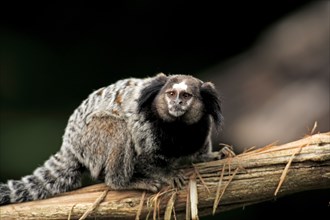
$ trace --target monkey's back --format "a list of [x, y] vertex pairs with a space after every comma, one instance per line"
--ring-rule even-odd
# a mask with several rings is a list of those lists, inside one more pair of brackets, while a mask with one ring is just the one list
[[69, 119], [69, 123], [86, 123], [90, 117], [96, 114], [101, 113], [105, 113], [114, 117], [120, 118], [124, 120], [128, 118], [137, 111], [137, 100], [139, 97], [141, 91], [144, 87], [152, 78], [139, 79], [137, 78], [130, 78], [126, 79], [120, 80], [106, 87], [103, 87], [95, 91], [88, 96], [74, 112]]

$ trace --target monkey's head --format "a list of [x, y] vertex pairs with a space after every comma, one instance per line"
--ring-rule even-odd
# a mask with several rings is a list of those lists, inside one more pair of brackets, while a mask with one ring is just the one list
[[209, 82], [205, 82], [205, 83], [198, 79], [188, 75], [177, 75], [167, 76], [163, 74], [158, 74], [152, 82], [143, 90], [139, 101], [140, 111], [149, 106], [150, 110], [156, 113], [158, 117], [167, 122], [181, 121], [187, 124], [193, 124], [199, 121], [203, 116], [208, 115], [212, 117], [214, 122], [217, 127], [221, 125], [222, 120], [221, 109], [221, 101], [213, 84]]

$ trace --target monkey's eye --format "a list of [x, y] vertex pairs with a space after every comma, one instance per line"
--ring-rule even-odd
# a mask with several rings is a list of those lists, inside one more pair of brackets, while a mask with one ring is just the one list
[[165, 93], [170, 97], [174, 97], [176, 94], [176, 92], [174, 91], [169, 91]]
[[185, 91], [182, 95], [183, 98], [186, 99], [190, 99], [192, 96], [192, 94], [186, 92]]

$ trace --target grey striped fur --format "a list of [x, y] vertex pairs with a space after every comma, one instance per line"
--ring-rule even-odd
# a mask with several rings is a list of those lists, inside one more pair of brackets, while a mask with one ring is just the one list
[[[173, 168], [183, 159], [197, 158], [201, 160], [209, 157], [211, 150], [210, 134], [212, 119], [218, 126], [221, 122], [220, 103], [212, 83], [204, 83], [197, 79], [190, 76], [182, 75], [165, 76], [164, 74], [159, 74], [153, 77], [141, 79], [131, 78], [120, 80], [110, 86], [98, 89], [88, 96], [69, 118], [60, 150], [30, 175], [24, 177], [19, 180], [10, 180], [5, 184], [0, 182], [0, 204], [14, 203], [47, 198], [63, 192], [69, 191], [81, 186], [81, 175], [84, 170], [88, 170], [94, 179], [103, 179], [107, 185], [113, 189], [138, 189], [156, 192], [165, 184], [177, 181], [176, 176], [173, 172]], [[165, 88], [169, 88], [173, 84], [183, 80], [194, 88], [191, 92], [194, 98], [185, 115], [193, 115], [176, 119], [166, 114], [167, 105], [164, 101]], [[181, 126], [189, 128], [190, 124], [195, 124], [205, 120], [200, 124], [207, 128], [200, 139], [202, 144], [184, 153], [187, 146], [177, 146], [183, 148], [183, 154], [168, 154], [168, 144], [163, 145], [163, 140], [169, 140], [173, 136], [173, 144], [182, 143], [183, 138], [189, 137], [188, 133], [181, 137], [179, 133], [167, 134], [165, 129], [156, 127], [163, 123], [168, 127], [173, 123], [177, 123]], [[143, 96], [147, 96], [148, 89], [153, 89], [154, 84], [158, 86], [160, 91], [156, 91], [154, 97], [144, 100]], [[215, 105], [216, 110], [206, 111], [205, 104]], [[205, 95], [200, 91], [204, 88]], [[196, 132], [194, 127], [190, 132]], [[204, 97], [209, 100], [204, 102]]]

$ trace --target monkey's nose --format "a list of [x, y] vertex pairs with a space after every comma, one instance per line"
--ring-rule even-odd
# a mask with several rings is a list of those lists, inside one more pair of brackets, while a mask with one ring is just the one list
[[178, 96], [175, 100], [175, 104], [182, 105], [183, 103], [182, 98], [181, 100]]

